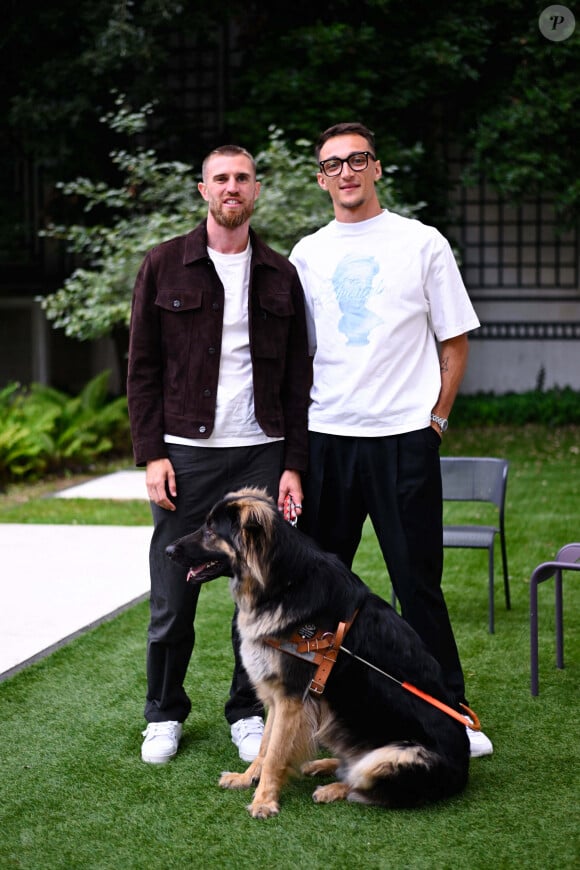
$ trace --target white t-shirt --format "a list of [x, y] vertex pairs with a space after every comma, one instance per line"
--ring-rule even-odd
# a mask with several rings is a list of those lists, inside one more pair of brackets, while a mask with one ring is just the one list
[[213, 432], [208, 439], [190, 439], [169, 434], [165, 435], [165, 442], [205, 447], [225, 447], [255, 445], [277, 440], [266, 435], [256, 420], [254, 406], [252, 365], [249, 341], [249, 324], [248, 301], [251, 255], [251, 247], [249, 243], [246, 251], [236, 254], [224, 254], [208, 247], [208, 254], [213, 262], [224, 289], [224, 310], [222, 340], [217, 393], [216, 413]]
[[477, 328], [479, 324], [449, 244], [435, 228], [385, 210], [379, 216], [354, 224], [335, 221], [297, 242], [289, 258], [297, 268], [305, 293], [311, 348], [314, 354], [314, 376], [308, 429], [319, 432], [351, 436], [378, 436], [398, 434], [426, 427], [441, 389], [440, 368], [436, 339], [442, 341]]

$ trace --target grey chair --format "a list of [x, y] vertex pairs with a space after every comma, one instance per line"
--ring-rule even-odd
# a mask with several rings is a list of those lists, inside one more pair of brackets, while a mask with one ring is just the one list
[[532, 572], [530, 580], [530, 648], [531, 692], [532, 696], [537, 696], [539, 692], [538, 661], [538, 584], [555, 576], [555, 619], [556, 641], [556, 668], [564, 669], [563, 636], [563, 604], [562, 581], [564, 571], [580, 571], [580, 543], [570, 543], [563, 546], [558, 552], [554, 560], [539, 564]]
[[505, 528], [505, 503], [509, 462], [505, 459], [486, 457], [441, 457], [441, 467], [444, 501], [479, 502], [489, 502], [496, 506], [498, 519], [497, 526], [472, 524], [461, 525], [445, 524], [443, 532], [443, 547], [487, 549], [488, 553], [488, 625], [490, 633], [494, 633], [494, 555], [496, 535], [499, 535], [501, 549], [506, 609], [511, 609]]

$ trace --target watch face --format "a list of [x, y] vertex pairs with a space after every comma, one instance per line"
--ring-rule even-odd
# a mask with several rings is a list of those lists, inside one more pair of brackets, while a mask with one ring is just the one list
[[445, 419], [441, 419], [440, 424], [441, 431], [444, 432], [447, 430], [448, 426], [448, 421]]

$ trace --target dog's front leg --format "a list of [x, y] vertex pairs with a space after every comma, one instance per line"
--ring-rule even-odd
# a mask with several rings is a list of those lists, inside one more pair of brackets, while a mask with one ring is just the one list
[[269, 742], [273, 724], [275, 719], [275, 706], [273, 703], [268, 709], [264, 730], [258, 755], [256, 758], [243, 773], [233, 772], [223, 772], [220, 777], [219, 784], [222, 788], [238, 789], [249, 788], [259, 783], [264, 758]]
[[302, 760], [305, 745], [310, 745], [312, 724], [306, 714], [304, 705], [301, 699], [293, 698], [278, 698], [275, 707], [275, 711], [261, 771], [260, 781], [248, 810], [253, 817], [264, 819], [279, 814], [279, 797], [280, 791], [288, 776], [289, 771], [293, 768], [298, 760]]

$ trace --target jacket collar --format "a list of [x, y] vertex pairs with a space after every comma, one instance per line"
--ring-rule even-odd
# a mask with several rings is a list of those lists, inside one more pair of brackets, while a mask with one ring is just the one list
[[[197, 261], [207, 259], [207, 221], [205, 220], [185, 236], [185, 242], [183, 264], [187, 265]], [[279, 267], [276, 259], [278, 255], [260, 239], [251, 227], [249, 231], [252, 250], [252, 265], [264, 265], [275, 269]]]

